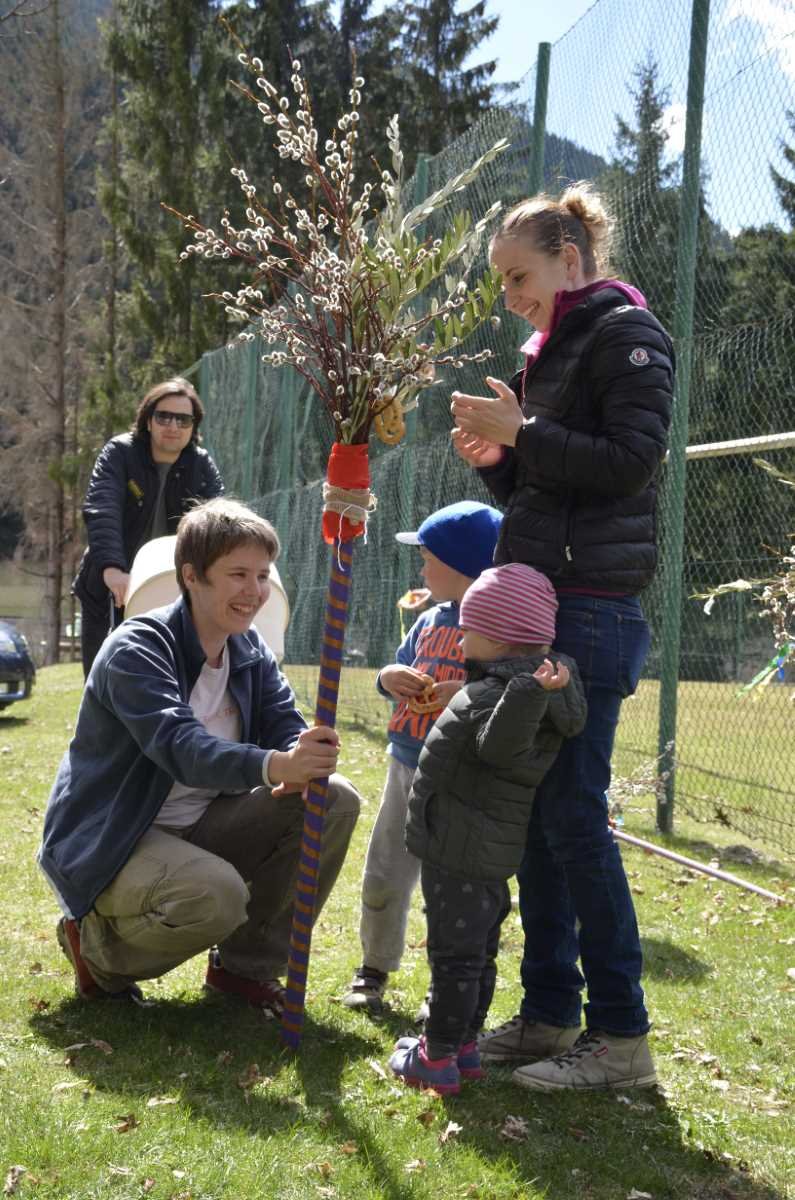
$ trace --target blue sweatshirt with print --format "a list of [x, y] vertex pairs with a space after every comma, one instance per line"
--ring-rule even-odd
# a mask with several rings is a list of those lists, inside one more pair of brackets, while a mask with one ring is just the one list
[[[440, 682], [448, 680], [464, 680], [466, 676], [459, 623], [459, 605], [451, 601], [437, 605], [420, 615], [405, 637], [395, 655], [395, 662], [403, 666], [410, 666]], [[426, 737], [439, 712], [419, 714], [412, 712], [405, 701], [398, 701], [388, 726], [389, 753], [406, 766], [415, 769]], [[380, 694], [392, 699], [389, 693], [380, 685], [380, 676], [376, 681]]]

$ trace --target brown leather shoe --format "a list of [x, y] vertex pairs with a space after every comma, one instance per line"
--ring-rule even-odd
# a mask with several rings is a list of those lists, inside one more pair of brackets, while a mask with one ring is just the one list
[[87, 965], [82, 957], [80, 946], [80, 932], [79, 923], [71, 918], [62, 917], [56, 927], [56, 934], [60, 947], [72, 966], [75, 978], [75, 991], [83, 1000], [131, 1000], [139, 1004], [143, 1003], [143, 996], [140, 990], [134, 983], [116, 992], [109, 992], [98, 985], [91, 974]]
[[232, 973], [222, 966], [218, 952], [211, 950], [204, 985], [206, 989], [245, 1000], [252, 1006], [259, 1008], [271, 1017], [280, 1018], [284, 1009], [285, 989], [279, 980], [260, 982]]

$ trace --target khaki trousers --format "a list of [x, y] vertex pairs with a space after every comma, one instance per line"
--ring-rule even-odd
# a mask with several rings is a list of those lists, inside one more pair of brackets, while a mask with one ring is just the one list
[[[158, 977], [202, 951], [217, 944], [223, 966], [231, 972], [258, 981], [277, 979], [286, 971], [304, 805], [299, 793], [274, 799], [269, 788], [263, 785], [247, 793], [218, 795], [194, 826], [174, 832], [152, 827], [139, 841], [129, 859], [80, 924], [81, 953], [98, 985], [114, 992], [135, 981]], [[336, 774], [329, 779], [329, 806], [322, 839], [317, 914], [329, 895], [342, 866], [359, 812], [360, 796], [346, 778]]]

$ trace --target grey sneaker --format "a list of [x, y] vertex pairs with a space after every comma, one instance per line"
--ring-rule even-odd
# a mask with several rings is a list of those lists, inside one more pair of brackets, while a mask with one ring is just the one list
[[512, 1073], [512, 1080], [521, 1086], [532, 1090], [553, 1091], [564, 1089], [614, 1089], [653, 1086], [656, 1082], [656, 1075], [646, 1035], [630, 1038], [613, 1036], [596, 1030], [585, 1030], [567, 1052], [516, 1070]]
[[356, 971], [346, 994], [342, 1000], [344, 1006], [355, 1009], [364, 1009], [372, 1015], [379, 1015], [383, 1009], [383, 998], [388, 978], [388, 974], [362, 964]]
[[531, 1063], [563, 1053], [573, 1045], [579, 1034], [579, 1028], [554, 1026], [540, 1022], [530, 1022], [518, 1015], [492, 1030], [482, 1032], [477, 1039], [481, 1060], [486, 1063]]

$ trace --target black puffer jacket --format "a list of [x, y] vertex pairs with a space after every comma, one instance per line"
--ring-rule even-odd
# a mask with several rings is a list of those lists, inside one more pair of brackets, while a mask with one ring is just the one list
[[505, 880], [516, 873], [524, 852], [535, 789], [555, 759], [564, 737], [575, 737], [585, 725], [586, 703], [577, 667], [569, 657], [552, 654], [553, 660], [565, 663], [572, 675], [565, 689], [546, 692], [533, 677], [544, 655], [488, 662], [467, 662], [467, 682], [442, 712], [425, 740], [412, 786], [406, 830], [406, 848], [419, 859], [460, 877], [485, 881]]
[[[88, 535], [88, 544], [73, 584], [73, 592], [85, 603], [106, 605], [108, 593], [102, 578], [103, 571], [110, 566], [128, 572], [149, 523], [158, 492], [158, 471], [150, 453], [149, 439], [127, 433], [115, 437], [104, 446], [94, 465], [83, 507], [83, 513]], [[224, 489], [220, 474], [208, 452], [190, 443], [169, 470], [165, 490], [165, 499], [168, 533], [175, 534], [178, 521], [194, 500], [202, 501], [221, 495]]]
[[515, 446], [509, 449], [500, 465], [480, 472], [491, 491], [507, 509], [494, 562], [520, 561], [546, 573], [557, 588], [573, 588], [635, 595], [651, 582], [657, 561], [655, 477], [664, 456], [672, 404], [674, 357], [671, 340], [653, 314], [629, 304], [618, 287], [592, 292], [562, 318], [535, 361], [511, 380], [526, 419]]

